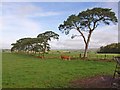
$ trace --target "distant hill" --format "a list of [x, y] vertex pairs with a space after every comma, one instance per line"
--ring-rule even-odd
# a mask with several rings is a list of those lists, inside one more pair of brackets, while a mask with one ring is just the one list
[[98, 53], [120, 53], [120, 43], [114, 43], [104, 46], [100, 47], [100, 51], [99, 49]]

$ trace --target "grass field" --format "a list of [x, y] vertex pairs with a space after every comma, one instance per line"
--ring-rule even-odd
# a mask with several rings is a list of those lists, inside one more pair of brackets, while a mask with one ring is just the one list
[[[66, 61], [59, 59], [41, 59], [28, 55], [19, 54], [9, 53], [3, 53], [2, 56], [2, 87], [5, 88], [49, 88], [56, 87], [54, 88], [61, 87], [69, 87], [69, 82], [72, 80], [79, 78], [84, 78], [99, 75], [113, 75], [113, 72], [115, 68], [115, 62], [102, 62], [92, 61], [76, 60]], [[48, 54], [48, 56], [52, 56], [51, 55], [55, 56], [55, 54]]]

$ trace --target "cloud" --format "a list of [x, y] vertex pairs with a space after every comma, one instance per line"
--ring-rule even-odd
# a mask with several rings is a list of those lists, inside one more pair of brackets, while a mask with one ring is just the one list
[[22, 3], [18, 3], [6, 2], [8, 3], [3, 3], [2, 6], [3, 15], [13, 15], [19, 17], [23, 17], [34, 13], [38, 11], [39, 13], [42, 9], [41, 8], [29, 3], [24, 3], [20, 2]]
[[28, 3], [24, 3], [20, 2], [22, 3], [3, 3], [2, 8], [3, 6], [3, 15], [14, 15], [18, 17], [38, 17], [49, 16], [53, 16], [62, 14], [62, 12], [58, 12], [48, 11], [44, 10], [42, 7], [34, 5], [35, 4]]
[[[26, 37], [36, 37], [38, 33], [39, 34], [41, 31], [42, 33], [42, 28], [41, 23], [31, 19], [32, 18], [27, 17], [27, 15], [31, 14], [31, 13], [36, 11], [34, 10], [38, 10], [38, 7], [35, 6], [30, 4], [26, 5], [24, 5], [25, 3], [18, 4], [12, 3], [6, 3], [4, 4], [3, 5], [3, 13], [1, 17], [0, 15], [0, 21], [1, 19], [0, 26], [1, 24], [0, 29], [0, 30], [2, 34], [2, 38], [0, 38], [0, 40], [2, 44], [3, 48], [9, 48], [11, 47], [11, 43], [15, 42], [18, 39]], [[6, 42], [7, 40], [7, 44]]]
[[99, 28], [94, 32], [93, 33], [91, 40], [91, 45], [89, 46], [94, 47], [96, 46], [97, 47], [106, 45], [111, 43], [115, 43], [116, 42], [117, 44], [118, 40], [118, 25], [114, 25], [110, 26], [105, 26], [101, 28]]
[[10, 32], [16, 32], [14, 33], [20, 32], [24, 32], [22, 33], [29, 32], [35, 32], [40, 30], [40, 27], [42, 29], [40, 24], [37, 22], [30, 20], [32, 19], [26, 18], [19, 18], [14, 16], [10, 16], [6, 17], [8, 16], [3, 16], [2, 18], [2, 22], [3, 26], [2, 24], [2, 29], [1, 29], [3, 33], [7, 31]]
[[40, 34], [38, 33], [42, 32], [42, 27], [40, 23], [32, 21], [32, 20], [26, 18], [22, 18], [21, 20], [21, 18], [11, 17], [4, 17], [2, 18], [3, 20], [2, 24], [3, 23], [1, 31], [2, 32], [3, 42], [1, 43], [5, 43], [6, 41], [10, 43], [5, 46], [9, 45], [7, 46], [10, 47], [10, 44], [14, 42], [18, 39], [25, 37], [34, 37], [38, 35], [36, 34]]
[[[110, 26], [105, 26], [101, 28], [101, 27], [95, 30], [92, 35], [89, 46], [89, 48], [99, 48], [99, 47], [107, 45], [107, 44], [116, 43], [118, 42], [118, 25], [112, 25]], [[63, 36], [65, 35], [61, 36], [59, 41], [52, 41], [51, 44], [52, 49], [57, 49], [55, 48], [64, 49], [83, 49], [85, 45], [84, 44], [83, 39], [82, 37], [78, 37], [73, 39], [70, 39], [70, 35], [68, 36]], [[78, 34], [77, 32], [74, 33]], [[72, 33], [74, 32], [73, 30]], [[68, 39], [63, 39], [66, 38]], [[86, 33], [85, 34], [86, 36]]]
[[0, 30], [2, 30], [2, 25], [3, 25], [2, 21], [2, 17], [0, 15]]
[[31, 17], [41, 17], [52, 16], [61, 15], [63, 13], [59, 12], [54, 12], [50, 11], [48, 12], [44, 12], [42, 11], [41, 13], [37, 13], [33, 15], [28, 16]]

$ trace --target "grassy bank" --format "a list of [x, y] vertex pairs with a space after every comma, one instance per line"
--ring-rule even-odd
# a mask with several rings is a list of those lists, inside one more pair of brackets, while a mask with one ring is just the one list
[[103, 75], [107, 74], [108, 75], [112, 75], [115, 67], [115, 63], [113, 62], [106, 62], [88, 61], [78, 60], [68, 61], [64, 61], [60, 59], [41, 59], [28, 55], [19, 54], [7, 53], [3, 53], [2, 60], [3, 60], [2, 64], [3, 68], [2, 67], [3, 73], [2, 82], [3, 88], [34, 88], [57, 87], [68, 87], [70, 81], [75, 79], [78, 78], [84, 78], [93, 76], [98, 75]]

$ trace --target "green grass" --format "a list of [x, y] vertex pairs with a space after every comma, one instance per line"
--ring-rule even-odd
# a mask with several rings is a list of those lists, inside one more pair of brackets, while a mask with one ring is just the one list
[[2, 70], [3, 70], [2, 74], [3, 74], [2, 78], [2, 82], [3, 88], [40, 88], [65, 87], [69, 87], [69, 82], [72, 80], [79, 78], [84, 78], [93, 76], [98, 75], [112, 75], [115, 67], [115, 63], [113, 62], [106, 62], [88, 61], [78, 60], [68, 61], [64, 61], [60, 59], [40, 59], [32, 56], [19, 54], [7, 53], [3, 53], [2, 60]]

